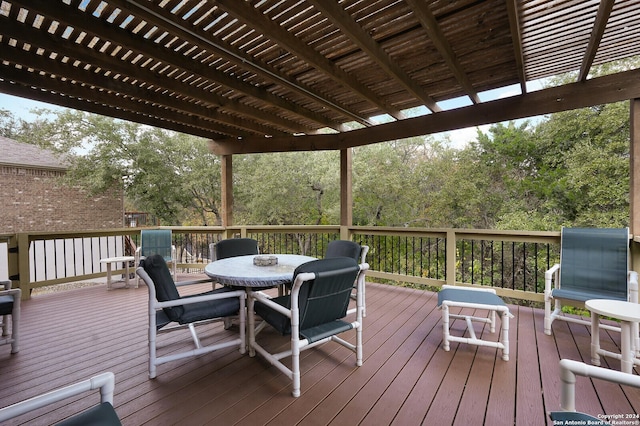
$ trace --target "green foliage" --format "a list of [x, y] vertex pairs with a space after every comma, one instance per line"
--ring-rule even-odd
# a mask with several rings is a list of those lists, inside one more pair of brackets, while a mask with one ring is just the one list
[[235, 156], [233, 161], [234, 175], [234, 223], [279, 225], [300, 224], [324, 224], [337, 223], [339, 219], [339, 154], [335, 152], [293, 152], [272, 154]]
[[433, 147], [428, 140], [415, 138], [407, 140], [364, 146], [354, 150], [353, 174], [354, 224], [374, 226], [405, 226], [418, 224], [422, 223], [422, 198], [420, 188], [422, 180], [422, 168], [424, 163], [429, 161]]
[[[428, 137], [362, 146], [353, 150], [353, 217], [356, 225], [542, 230], [557, 230], [561, 226], [626, 226], [628, 222], [629, 182], [629, 123], [628, 102], [623, 102], [555, 114], [537, 122], [494, 124], [486, 133], [478, 131], [476, 141], [459, 150]], [[206, 140], [81, 112], [38, 110], [34, 123], [16, 119], [7, 111], [0, 111], [0, 134], [25, 142], [34, 143], [69, 156], [73, 168], [68, 174], [68, 182], [83, 186], [92, 193], [99, 193], [114, 185], [123, 185], [128, 204], [159, 217], [163, 224], [215, 225], [220, 223], [220, 160], [208, 151]], [[335, 224], [339, 222], [339, 153], [323, 151], [234, 156], [234, 222], [238, 224]]]
[[536, 195], [542, 202], [540, 209], [548, 216], [555, 217], [555, 222], [563, 224], [581, 226], [628, 226], [629, 162], [629, 123], [628, 102], [617, 103], [555, 114], [539, 125], [536, 134], [536, 140], [540, 153], [540, 171], [534, 182]]

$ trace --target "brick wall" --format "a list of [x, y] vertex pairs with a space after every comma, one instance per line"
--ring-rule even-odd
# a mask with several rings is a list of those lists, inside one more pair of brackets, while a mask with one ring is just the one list
[[0, 233], [14, 233], [30, 231], [59, 231], [119, 228], [124, 227], [123, 194], [121, 189], [114, 189], [98, 196], [91, 197], [83, 190], [66, 186], [60, 180], [65, 171], [30, 168], [19, 166], [0, 166]]

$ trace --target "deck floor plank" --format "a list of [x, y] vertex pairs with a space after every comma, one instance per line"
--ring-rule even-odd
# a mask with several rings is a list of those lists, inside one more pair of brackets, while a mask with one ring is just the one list
[[509, 337], [510, 359], [506, 362], [498, 359], [494, 362], [487, 405], [484, 418], [483, 423], [489, 425], [497, 425], [509, 423], [511, 419], [515, 419], [516, 399], [516, 378], [517, 380], [516, 367], [520, 361], [518, 358], [518, 350], [521, 343], [519, 339], [519, 319], [521, 310], [527, 311], [529, 309], [516, 306], [510, 306], [510, 312], [515, 316], [510, 320]]
[[543, 367], [538, 363], [539, 358], [536, 350], [537, 346], [536, 340], [534, 314], [532, 310], [520, 310], [518, 318], [518, 338], [517, 365], [516, 404], [516, 424], [524, 424], [539, 425], [544, 424], [547, 420], [546, 412], [543, 408], [542, 388], [540, 371]]
[[[194, 358], [159, 365], [157, 379], [148, 380], [146, 287], [107, 290], [104, 285], [35, 296], [22, 304], [21, 353], [10, 356], [8, 346], [0, 346], [0, 407], [88, 378], [105, 370], [116, 374], [115, 407], [125, 426], [184, 424], [290, 425], [301, 424], [392, 424], [525, 425], [550, 424], [546, 413], [559, 407], [560, 382], [558, 362], [562, 357], [590, 362], [590, 328], [556, 320], [551, 337], [542, 333], [543, 310], [511, 305], [515, 317], [510, 322], [510, 361], [503, 361], [497, 349], [453, 342], [450, 352], [442, 350], [442, 324], [436, 294], [426, 291], [368, 283], [368, 314], [364, 321], [364, 365], [356, 368], [353, 353], [333, 342], [301, 353], [302, 397], [292, 398], [290, 380], [260, 357], [250, 358], [233, 347]], [[577, 408], [592, 414], [635, 414], [640, 408], [640, 390], [578, 377]], [[57, 407], [41, 409], [6, 424], [49, 425], [94, 404], [99, 396], [94, 392], [74, 398]], [[187, 331], [160, 336], [165, 354], [192, 344]], [[203, 339], [213, 341], [237, 332], [237, 328], [226, 331], [218, 324], [203, 326]], [[289, 340], [266, 330], [260, 337], [268, 348], [286, 348]], [[619, 333], [601, 332], [602, 347], [619, 351]], [[475, 325], [475, 332], [488, 339], [498, 339], [499, 331], [490, 335], [487, 325]], [[617, 370], [620, 361], [603, 356], [602, 365]], [[464, 321], [456, 320], [451, 323], [452, 333], [464, 332]], [[207, 290], [207, 284], [190, 292]], [[346, 338], [354, 340], [355, 332], [349, 332]]]
[[[496, 348], [481, 346], [477, 348], [466, 383], [465, 382], [464, 392], [460, 401], [453, 424], [462, 426], [466, 425], [483, 424], [486, 414], [492, 382], [492, 376], [495, 368], [500, 368], [502, 365], [495, 366], [506, 362], [502, 360], [502, 352]], [[498, 341], [501, 335], [501, 323], [499, 317], [496, 321], [496, 329], [494, 333], [491, 333], [489, 324], [483, 324], [480, 330], [476, 326], [476, 335], [483, 340]], [[478, 310], [472, 314], [479, 317], [486, 317], [488, 312], [485, 310]]]

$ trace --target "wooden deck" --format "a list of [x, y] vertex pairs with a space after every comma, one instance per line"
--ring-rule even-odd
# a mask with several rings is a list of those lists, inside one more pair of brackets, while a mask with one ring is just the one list
[[[546, 412], [559, 408], [559, 359], [568, 358], [589, 362], [589, 330], [583, 326], [556, 321], [553, 336], [543, 335], [543, 310], [512, 306], [510, 361], [503, 362], [494, 349], [454, 343], [450, 352], [442, 350], [440, 312], [436, 307], [437, 296], [431, 292], [368, 283], [368, 315], [364, 321], [365, 361], [360, 369], [354, 366], [354, 356], [341, 346], [329, 343], [302, 353], [302, 396], [296, 399], [290, 396], [290, 384], [281, 373], [258, 357], [252, 358], [231, 349], [158, 366], [158, 378], [149, 381], [147, 374], [146, 288], [107, 290], [103, 285], [33, 297], [22, 304], [21, 353], [12, 356], [7, 345], [0, 346], [0, 407], [110, 370], [116, 374], [115, 407], [124, 425], [215, 424], [224, 425], [295, 424], [432, 425], [550, 425]], [[640, 390], [579, 378], [577, 409], [593, 414], [628, 414], [640, 412]], [[43, 410], [10, 423], [36, 425], [53, 423], [95, 403], [99, 399], [96, 391], [53, 410]], [[187, 331], [163, 335], [169, 351], [188, 341]], [[618, 344], [619, 335], [604, 332], [603, 347], [611, 349]], [[267, 335], [271, 345], [287, 344], [281, 336]], [[224, 333], [217, 325], [210, 325], [213, 339]], [[603, 365], [618, 369], [619, 361], [606, 359]], [[462, 320], [452, 323], [453, 330], [462, 330]], [[477, 333], [483, 333], [482, 325], [477, 325]]]

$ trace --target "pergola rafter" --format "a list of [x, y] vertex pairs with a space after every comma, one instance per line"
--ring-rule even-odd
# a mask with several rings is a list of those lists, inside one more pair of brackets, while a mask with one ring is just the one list
[[[7, 93], [153, 125], [206, 137], [225, 146], [225, 152], [268, 152], [271, 139], [284, 140], [295, 149], [314, 149], [317, 133], [334, 133], [331, 147], [349, 148], [353, 123], [371, 130], [360, 132], [360, 145], [380, 141], [380, 135], [393, 138], [393, 129], [416, 126], [408, 111], [422, 107], [427, 121], [449, 121], [448, 116], [460, 117], [458, 127], [470, 126], [487, 108], [482, 92], [518, 86], [523, 96], [530, 81], [572, 71], [577, 73], [579, 82], [587, 82], [592, 66], [640, 55], [639, 3], [618, 1], [465, 0], [422, 2], [414, 0], [345, 0], [336, 2], [285, 0], [3, 0], [0, 4], [0, 87]], [[471, 100], [461, 114], [452, 114], [443, 102], [458, 98]], [[600, 98], [577, 92], [568, 96], [585, 98], [579, 103], [600, 104]], [[490, 114], [497, 121], [505, 121], [513, 115], [507, 110]], [[531, 114], [552, 112], [543, 104], [531, 108]], [[420, 131], [430, 132], [443, 126], [420, 125]], [[379, 123], [377, 116], [393, 117], [389, 123]]]

